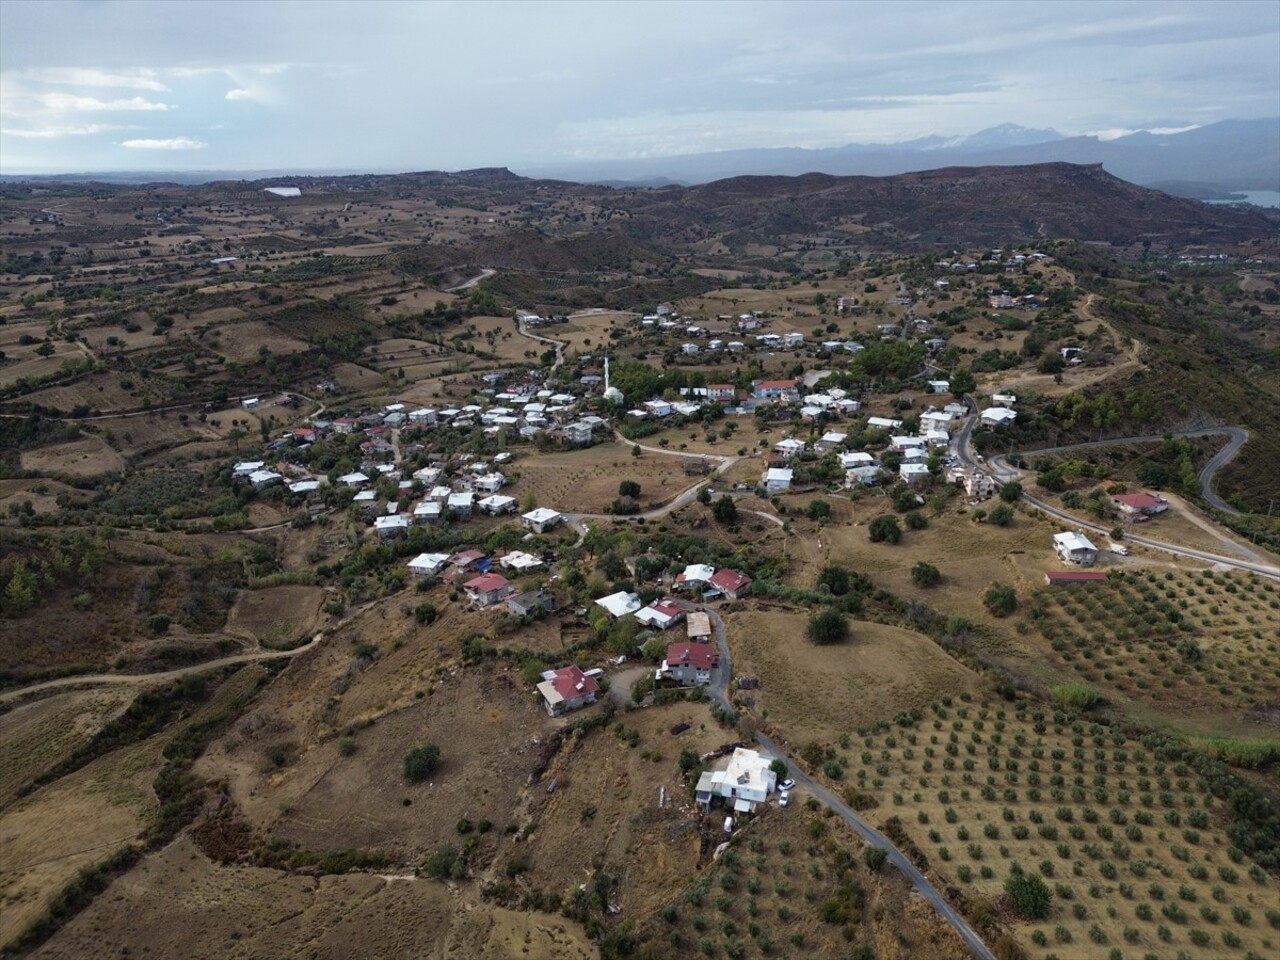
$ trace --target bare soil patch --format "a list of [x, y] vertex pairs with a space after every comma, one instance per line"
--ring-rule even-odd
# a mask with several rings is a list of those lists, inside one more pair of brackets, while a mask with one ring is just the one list
[[319, 587], [290, 585], [254, 590], [242, 590], [228, 616], [227, 632], [247, 638], [268, 647], [292, 644], [310, 637], [316, 630], [321, 618], [320, 608], [324, 598], [324, 590]]
[[87, 477], [124, 471], [125, 461], [120, 453], [110, 447], [100, 436], [85, 435], [76, 440], [25, 451], [21, 455], [21, 463], [24, 470], [38, 471], [47, 474]]

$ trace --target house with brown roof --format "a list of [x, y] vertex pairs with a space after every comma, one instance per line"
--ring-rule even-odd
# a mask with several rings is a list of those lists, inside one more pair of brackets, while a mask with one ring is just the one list
[[667, 679], [674, 680], [685, 686], [708, 684], [711, 680], [711, 672], [719, 666], [719, 655], [717, 650], [712, 644], [685, 642], [670, 644], [667, 649], [666, 657], [655, 673], [655, 679]]
[[731, 569], [726, 568], [717, 571], [710, 579], [711, 584], [731, 599], [738, 599], [748, 594], [753, 580], [744, 574]]
[[702, 642], [707, 640], [713, 635], [709, 616], [705, 611], [694, 611], [689, 613], [686, 618], [687, 634], [689, 640], [693, 642]]
[[668, 599], [658, 599], [634, 613], [636, 620], [647, 626], [666, 631], [685, 617], [684, 611], [675, 601]]
[[577, 666], [572, 664], [567, 667], [544, 674], [544, 680], [536, 686], [543, 700], [548, 713], [554, 717], [578, 709], [595, 702], [599, 691], [598, 683], [594, 677], [585, 675]]
[[479, 570], [481, 564], [486, 558], [486, 553], [477, 549], [467, 549], [451, 556], [448, 561], [451, 574], [457, 576], [470, 572]]

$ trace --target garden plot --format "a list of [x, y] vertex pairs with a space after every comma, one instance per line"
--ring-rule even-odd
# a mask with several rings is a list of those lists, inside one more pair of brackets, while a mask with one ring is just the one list
[[965, 895], [971, 916], [997, 914], [1004, 882], [1014, 868], [1040, 876], [1052, 894], [1046, 918], [1017, 924], [1015, 935], [1034, 955], [1093, 960], [1117, 949], [1125, 956], [1180, 954], [1194, 958], [1273, 956], [1280, 936], [1280, 883], [1250, 860], [1244, 849], [1275, 842], [1261, 826], [1233, 821], [1232, 782], [1224, 768], [1158, 736], [1134, 741], [1121, 730], [1032, 703], [976, 703], [961, 695], [898, 718], [897, 724], [862, 729], [825, 750], [823, 771], [852, 797], [879, 805], [871, 819], [910, 848], [919, 864]]
[[673, 498], [697, 481], [697, 477], [686, 476], [680, 458], [652, 454], [632, 458], [629, 447], [616, 443], [607, 443], [576, 451], [524, 457], [519, 462], [519, 478], [512, 488], [502, 492], [519, 498], [531, 491], [538, 505], [566, 512], [605, 513], [618, 497], [620, 482], [631, 479], [641, 484], [641, 492], [636, 502], [643, 511]]
[[[1238, 730], [1251, 714], [1274, 705], [1280, 690], [1280, 588], [1268, 581], [1247, 574], [1152, 569], [1113, 575], [1108, 581], [1079, 589], [1042, 590], [1033, 598], [1028, 615], [1052, 648], [1054, 660], [1066, 670], [1124, 700], [1142, 702], [1175, 723], [1193, 716], [1197, 722], [1228, 730]], [[1260, 722], [1256, 732], [1274, 732], [1274, 728]]]

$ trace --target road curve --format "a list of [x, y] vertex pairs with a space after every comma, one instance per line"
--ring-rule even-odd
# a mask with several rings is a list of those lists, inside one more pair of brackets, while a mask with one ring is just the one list
[[[1228, 504], [1214, 491], [1213, 482], [1216, 473], [1233, 458], [1250, 438], [1249, 431], [1241, 427], [1226, 426], [1191, 430], [1174, 431], [1166, 436], [1187, 438], [1220, 435], [1229, 436], [1229, 442], [1205, 464], [1198, 476], [1204, 499], [1214, 508], [1235, 516], [1242, 516], [1241, 512]], [[1019, 452], [1021, 457], [1135, 443], [1162, 441], [1166, 435], [1150, 435], [1092, 441]]]
[[[1127, 535], [1132, 542], [1177, 556], [1235, 568], [1280, 581], [1280, 566], [1247, 561], [1169, 543], [1140, 535]], [[957, 435], [957, 454], [967, 467], [986, 473], [1001, 483], [1021, 478], [1022, 473], [1005, 462], [1006, 456], [993, 456], [989, 468], [980, 465], [971, 451], [969, 442], [976, 418], [977, 404], [970, 394], [963, 397], [976, 414], [967, 420]], [[1175, 432], [1173, 436], [1230, 435], [1231, 441], [1201, 471], [1200, 478], [1208, 499], [1214, 473], [1235, 454], [1248, 438], [1248, 432], [1239, 426]], [[1111, 527], [1079, 518], [1023, 491], [1021, 500], [1074, 527], [1108, 534]], [[1121, 438], [1022, 452], [1019, 456], [1108, 445], [1162, 440], [1163, 436]]]
[[[869, 824], [835, 794], [809, 777], [786, 751], [764, 733], [756, 731], [755, 738], [760, 745], [786, 763], [789, 773], [799, 784], [803, 784], [820, 803], [829, 808], [869, 843], [885, 849], [890, 862], [903, 873], [919, 893], [957, 933], [979, 960], [995, 960], [995, 956], [968, 922], [946, 899], [893, 842]], [[728, 697], [729, 682], [731, 675], [731, 656], [723, 621], [714, 609], [682, 600], [680, 606], [687, 610], [701, 610], [707, 613], [712, 624], [720, 657], [720, 666], [707, 690], [708, 696], [726, 709], [733, 709]]]

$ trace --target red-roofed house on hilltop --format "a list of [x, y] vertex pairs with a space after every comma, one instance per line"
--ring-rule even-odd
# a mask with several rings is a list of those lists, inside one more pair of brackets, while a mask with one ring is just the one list
[[463, 586], [469, 599], [480, 606], [488, 606], [503, 601], [514, 592], [510, 583], [504, 576], [494, 573], [486, 573], [465, 582]]
[[1141, 514], [1146, 515], [1152, 515], [1164, 512], [1168, 509], [1168, 502], [1165, 498], [1143, 492], [1131, 494], [1112, 494], [1111, 499], [1111, 504], [1122, 513], [1129, 515]]
[[710, 579], [712, 586], [718, 589], [731, 599], [738, 599], [748, 594], [753, 580], [744, 574], [731, 569], [726, 568], [717, 571]]
[[675, 680], [684, 686], [706, 684], [710, 683], [712, 670], [719, 666], [719, 655], [717, 649], [709, 643], [684, 642], [670, 644], [667, 649], [666, 657], [656, 672], [655, 678]]
[[594, 677], [585, 675], [575, 664], [549, 673], [549, 677], [538, 684], [537, 688], [544, 701], [548, 714], [554, 717], [595, 702], [599, 689], [598, 684]]

